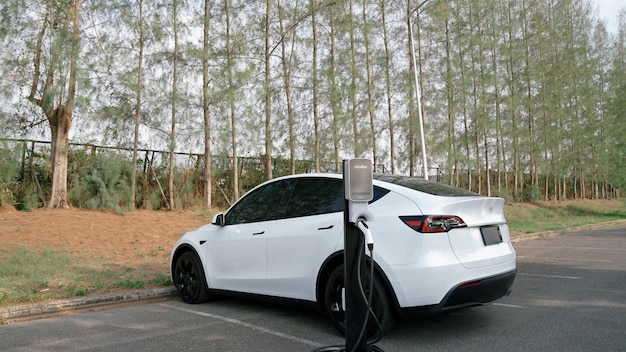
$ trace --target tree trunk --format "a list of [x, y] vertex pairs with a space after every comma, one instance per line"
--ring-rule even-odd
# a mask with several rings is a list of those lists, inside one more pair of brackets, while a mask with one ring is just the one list
[[[426, 151], [425, 114], [425, 96], [420, 92], [424, 92], [424, 74], [423, 51], [422, 42], [420, 39], [422, 35], [421, 33], [422, 27], [419, 15], [421, 11], [417, 11], [415, 24], [417, 31], [416, 35], [418, 39], [416, 40], [417, 46], [417, 59], [418, 73], [418, 89], [415, 93], [415, 97], [417, 104], [418, 120], [418, 124], [420, 139], [420, 149], [423, 173], [424, 179], [429, 180], [428, 172]], [[418, 5], [419, 8], [426, 4], [430, 0], [425, 0]]]
[[271, 85], [270, 74], [271, 76], [270, 68], [271, 50], [270, 46], [271, 36], [271, 0], [266, 0], [265, 32], [265, 112], [265, 166], [266, 180], [270, 180], [273, 178], [272, 169], [272, 143], [271, 120]]
[[320, 162], [321, 164], [321, 144], [320, 127], [318, 87], [318, 66], [317, 57], [318, 53], [317, 32], [316, 11], [314, 1], [310, 2], [311, 17], [312, 43], [313, 47], [312, 54], [312, 77], [313, 109], [314, 131], [314, 168], [315, 172], [321, 172]]
[[[507, 164], [502, 128], [501, 103], [499, 77], [498, 58], [498, 43], [493, 43], [491, 47], [492, 64], [495, 98], [495, 106], [496, 152], [497, 191], [501, 197], [502, 196], [501, 192], [503, 187], [502, 180], [504, 172], [504, 189], [508, 192], [508, 181], [506, 169]], [[496, 40], [501, 29], [500, 20], [497, 16], [498, 12], [496, 7], [494, 6], [491, 13], [492, 18], [491, 23], [492, 29], [491, 34], [492, 40]]]
[[451, 49], [450, 20], [446, 15], [445, 22], [445, 48], [446, 74], [445, 82], [446, 90], [447, 112], [447, 151], [447, 166], [446, 171], [449, 176], [448, 185], [455, 185], [452, 175], [453, 168], [457, 163], [457, 158], [456, 145], [457, 145], [455, 129], [455, 102], [454, 89], [452, 75], [452, 56]]
[[396, 169], [395, 164], [395, 144], [394, 125], [392, 109], [391, 71], [391, 54], [389, 48], [389, 40], [385, 15], [386, 10], [385, 5], [385, 0], [381, 0], [381, 17], [383, 32], [383, 38], [385, 57], [385, 83], [386, 91], [387, 111], [387, 115], [389, 127], [389, 133], [391, 173], [395, 174]]
[[510, 130], [513, 148], [512, 152], [513, 166], [512, 170], [514, 182], [513, 189], [513, 195], [517, 200], [521, 193], [523, 180], [520, 180], [521, 168], [520, 164], [519, 137], [517, 122], [517, 111], [516, 111], [518, 104], [517, 93], [517, 88], [516, 84], [518, 79], [516, 68], [515, 55], [514, 47], [515, 38], [514, 34], [515, 28], [513, 22], [514, 17], [512, 12], [513, 6], [513, 0], [508, 0], [507, 30], [508, 36], [507, 34], [509, 52], [507, 70], [509, 84], [510, 98], [510, 104], [511, 128]]
[[[461, 138], [463, 142], [464, 151], [466, 155], [464, 166], [468, 169], [466, 170], [467, 176], [467, 189], [472, 190], [471, 158], [470, 154], [470, 143], [469, 118], [467, 110], [467, 94], [466, 70], [463, 50], [461, 41], [457, 39], [457, 47], [459, 58], [460, 82], [460, 92], [461, 107], [463, 119], [463, 137]], [[457, 37], [461, 37], [463, 29], [457, 22], [456, 26], [457, 30], [456, 33]], [[456, 17], [461, 19], [461, 11], [457, 6], [456, 13]], [[456, 183], [460, 186], [459, 182]]]
[[357, 78], [356, 46], [355, 29], [354, 21], [353, 0], [349, 0], [349, 31], [351, 55], [351, 82], [349, 91], [351, 103], [351, 112], [353, 132], [354, 150], [354, 157], [357, 158], [361, 157], [361, 150], [359, 144], [359, 139], [358, 118], [357, 109], [358, 105], [356, 92]]
[[172, 85], [171, 108], [171, 126], [169, 152], [169, 181], [168, 185], [169, 199], [169, 206], [170, 210], [174, 210], [176, 208], [175, 204], [174, 189], [174, 179], [175, 157], [174, 153], [175, 149], [176, 135], [176, 117], [177, 109], [176, 105], [177, 99], [178, 62], [179, 60], [178, 25], [178, 0], [173, 0], [173, 18], [174, 44]]
[[139, 53], [137, 75], [136, 101], [135, 110], [134, 140], [133, 143], [132, 167], [131, 176], [131, 209], [133, 209], [137, 206], [136, 201], [137, 154], [139, 135], [139, 128], [141, 121], [141, 108], [143, 84], [142, 73], [143, 75], [143, 57], [144, 43], [143, 8], [143, 0], [139, 0], [139, 20]]
[[[478, 89], [482, 81], [482, 77], [478, 78], [481, 74], [476, 68], [476, 56], [481, 56], [480, 32], [479, 21], [475, 24], [473, 23], [474, 17], [471, 5], [468, 16], [469, 17], [470, 37], [469, 48], [470, 54], [470, 67], [469, 67], [471, 78], [472, 99], [473, 103], [472, 108], [472, 115], [474, 128], [473, 135], [473, 145], [475, 156], [477, 180], [477, 192], [482, 193], [482, 170], [480, 152], [480, 140], [479, 133], [482, 128], [481, 112], [479, 106], [479, 102]], [[475, 35], [478, 42], [476, 50], [474, 41]], [[473, 28], [478, 27], [475, 32]], [[481, 78], [481, 82], [477, 81]]]
[[48, 117], [50, 124], [52, 138], [51, 142], [52, 162], [52, 181], [51, 198], [47, 208], [68, 208], [67, 195], [67, 173], [69, 145], [69, 131], [71, 126], [72, 110], [60, 104], [54, 111], [52, 115]]
[[234, 88], [233, 66], [234, 64], [233, 60], [231, 27], [230, 10], [230, 0], [224, 0], [224, 7], [226, 24], [226, 36], [225, 40], [226, 44], [227, 66], [228, 88], [231, 92], [228, 96], [229, 102], [231, 131], [230, 131], [232, 154], [233, 201], [239, 199], [239, 168], [237, 150], [237, 136], [235, 102], [235, 97], [232, 91]]
[[370, 131], [370, 136], [369, 140], [371, 144], [372, 156], [374, 172], [378, 172], [376, 168], [378, 164], [377, 155], [378, 153], [376, 143], [376, 135], [374, 103], [374, 93], [371, 63], [370, 60], [369, 37], [369, 32], [366, 13], [367, 7], [367, 0], [363, 0], [362, 12], [363, 24], [363, 31], [365, 54], [366, 77], [367, 95], [368, 102], [367, 103], [367, 108], [369, 117]]
[[[408, 79], [408, 104], [409, 108], [408, 125], [408, 132], [409, 176], [413, 177], [415, 174], [415, 161], [417, 156], [416, 152], [415, 139], [416, 139], [415, 118], [416, 111], [413, 102], [413, 96], [416, 94], [414, 84], [412, 84], [412, 80]], [[406, 11], [407, 21], [408, 51], [409, 55], [409, 70], [412, 75], [416, 75], [415, 70], [417, 70], [414, 64], [415, 61], [413, 57], [415, 54], [412, 49], [414, 47], [413, 42], [414, 39], [411, 35], [413, 30], [409, 27], [412, 25], [411, 17], [412, 15], [411, 0], [407, 1], [407, 13]]]
[[527, 99], [526, 112], [528, 120], [528, 131], [529, 143], [528, 147], [529, 169], [531, 179], [530, 186], [532, 191], [537, 184], [536, 162], [535, 159], [536, 149], [535, 142], [536, 134], [535, 130], [534, 113], [532, 102], [533, 98], [532, 86], [534, 82], [531, 73], [534, 68], [531, 66], [530, 37], [535, 34], [530, 32], [530, 19], [526, 18], [527, 12], [526, 2], [522, 0], [523, 12], [524, 13], [523, 20], [524, 59], [526, 98]]
[[329, 11], [328, 18], [329, 16], [330, 36], [330, 51], [329, 60], [328, 79], [330, 87], [330, 105], [332, 112], [332, 124], [333, 146], [334, 172], [339, 172], [342, 166], [339, 153], [340, 147], [339, 125], [340, 123], [340, 96], [338, 92], [337, 84], [335, 74], [336, 70], [335, 57], [336, 48], [335, 41], [336, 34], [335, 29], [334, 15], [333, 11]]
[[204, 128], [204, 197], [203, 202], [206, 209], [212, 209], [212, 169], [211, 146], [211, 122], [209, 108], [209, 94], [208, 90], [209, 80], [209, 75], [208, 71], [209, 65], [209, 30], [210, 8], [210, 0], [205, 0], [204, 12], [203, 35], [203, 54], [202, 58], [203, 72], [203, 106]]
[[283, 80], [285, 87], [285, 98], [287, 106], [288, 134], [288, 138], [290, 165], [290, 174], [296, 174], [296, 158], [295, 143], [296, 145], [295, 130], [294, 113], [292, 91], [291, 66], [291, 59], [293, 56], [294, 39], [292, 42], [289, 58], [287, 58], [286, 41], [286, 32], [284, 26], [284, 12], [280, 0], [278, 0], [279, 12], [278, 10], [280, 33], [281, 39], [282, 66], [283, 72]]

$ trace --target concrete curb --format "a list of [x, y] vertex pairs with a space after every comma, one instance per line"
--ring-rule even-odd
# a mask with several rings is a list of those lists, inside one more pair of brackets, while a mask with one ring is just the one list
[[0, 324], [57, 314], [66, 311], [91, 308], [100, 306], [164, 298], [172, 296], [176, 293], [176, 289], [171, 285], [170, 287], [122, 292], [105, 295], [95, 296], [87, 296], [83, 297], [43, 302], [38, 303], [4, 307], [0, 307]]

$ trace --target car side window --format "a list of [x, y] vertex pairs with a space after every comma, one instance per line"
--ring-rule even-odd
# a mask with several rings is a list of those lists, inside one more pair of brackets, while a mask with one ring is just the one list
[[284, 216], [284, 197], [292, 182], [289, 180], [282, 180], [265, 185], [244, 196], [232, 209], [225, 214], [225, 224], [227, 225], [247, 223], [274, 220]]
[[373, 199], [368, 203], [371, 204], [384, 196], [388, 193], [389, 193], [389, 190], [376, 186], [373, 187], [374, 194], [373, 195]]
[[322, 178], [301, 178], [297, 180], [288, 202], [285, 216], [289, 218], [337, 212], [343, 210], [344, 194], [342, 179]]

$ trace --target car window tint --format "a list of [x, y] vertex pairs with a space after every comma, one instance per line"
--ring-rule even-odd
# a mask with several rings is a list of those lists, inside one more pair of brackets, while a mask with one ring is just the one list
[[283, 198], [289, 188], [292, 181], [288, 180], [283, 180], [268, 184], [253, 191], [242, 198], [225, 216], [225, 223], [228, 225], [273, 220], [277, 219], [284, 216], [284, 202]]
[[298, 179], [292, 192], [286, 210], [286, 217], [296, 217], [320, 214], [342, 211], [343, 207], [344, 196], [343, 183], [341, 179], [321, 178], [303, 178]]
[[385, 195], [391, 191], [388, 190], [380, 187], [374, 186], [373, 187], [373, 191], [374, 191], [373, 195], [373, 199], [367, 204], [371, 204], [381, 198]]

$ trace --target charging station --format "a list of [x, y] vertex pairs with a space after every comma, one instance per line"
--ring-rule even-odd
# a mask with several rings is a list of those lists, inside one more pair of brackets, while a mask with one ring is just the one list
[[372, 162], [367, 159], [344, 160], [343, 169], [343, 175], [345, 195], [344, 200], [344, 267], [345, 293], [344, 297], [346, 332], [346, 351], [354, 351], [363, 352], [367, 351], [367, 330], [366, 326], [369, 314], [369, 304], [364, 294], [365, 290], [361, 283], [367, 282], [365, 277], [366, 269], [365, 243], [367, 242], [369, 246], [373, 246], [373, 240], [365, 222], [374, 220], [373, 215], [369, 212], [368, 204], [373, 198], [373, 188], [372, 179], [373, 173]]

